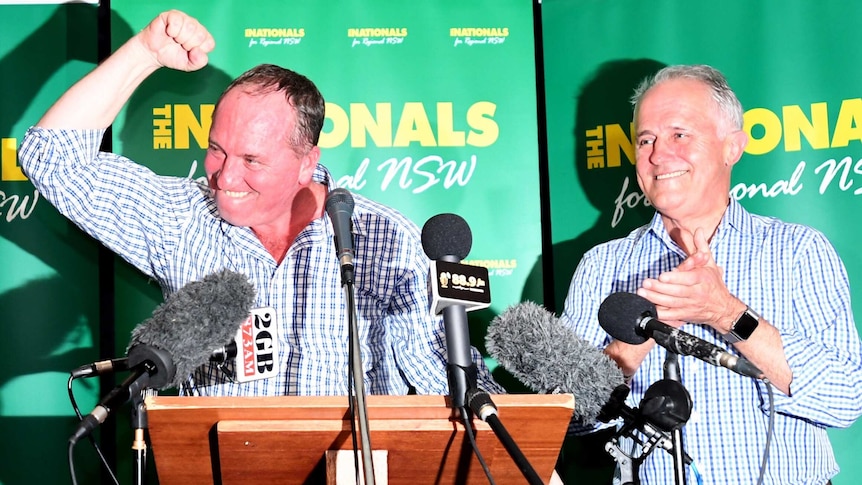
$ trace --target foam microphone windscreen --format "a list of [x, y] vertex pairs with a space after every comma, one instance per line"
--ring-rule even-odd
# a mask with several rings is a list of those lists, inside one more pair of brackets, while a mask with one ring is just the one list
[[462, 217], [451, 213], [443, 213], [434, 216], [427, 220], [422, 229], [421, 239], [424, 252], [432, 260], [440, 260], [448, 256], [456, 256], [459, 263], [469, 254], [472, 244], [472, 234], [468, 224]]
[[618, 292], [610, 295], [603, 301], [599, 308], [598, 317], [599, 322], [603, 329], [613, 338], [629, 344], [636, 345], [646, 342], [649, 337], [640, 328], [640, 322], [645, 318], [655, 318], [657, 313], [655, 305], [648, 300], [634, 293]]
[[151, 317], [140, 324], [133, 330], [128, 349], [130, 367], [150, 358], [149, 349], [155, 348], [167, 352], [171, 357], [176, 370], [172, 375], [154, 375], [150, 382], [151, 387], [160, 388], [178, 387], [197, 367], [208, 362], [214, 350], [222, 347], [234, 339], [240, 326], [248, 316], [255, 297], [255, 290], [246, 276], [229, 270], [223, 270], [187, 284], [167, 298], [153, 313]]
[[599, 412], [611, 396], [614, 389], [625, 382], [622, 373], [615, 363], [599, 349], [580, 338], [570, 329], [565, 327], [554, 314], [534, 302], [524, 302], [508, 308], [492, 320], [486, 335], [486, 347], [490, 355], [525, 385], [539, 393], [562, 392], [574, 394], [576, 416], [588, 423], [595, 422]]

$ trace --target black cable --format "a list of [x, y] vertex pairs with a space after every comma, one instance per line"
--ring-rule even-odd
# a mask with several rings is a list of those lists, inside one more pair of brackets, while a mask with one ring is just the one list
[[473, 431], [472, 424], [470, 417], [470, 414], [467, 408], [462, 406], [459, 410], [465, 430], [465, 433], [478, 460], [490, 484], [495, 485], [495, 481], [494, 481], [489, 468], [484, 459], [477, 445]]
[[[119, 482], [108, 463], [101, 449], [92, 434], [87, 436], [97, 454], [105, 470], [115, 485], [119, 485]], [[75, 398], [72, 383], [77, 378], [71, 374], [67, 382], [67, 389], [72, 407], [79, 421], [83, 419], [83, 416], [80, 411]], [[70, 443], [69, 452], [69, 464], [73, 485], [76, 483], [73, 460], [73, 455], [74, 443]]]
[[74, 460], [73, 455], [75, 443], [70, 441], [68, 445], [68, 464], [70, 471], [71, 481], [72, 485], [77, 485], [77, 481], [74, 466]]

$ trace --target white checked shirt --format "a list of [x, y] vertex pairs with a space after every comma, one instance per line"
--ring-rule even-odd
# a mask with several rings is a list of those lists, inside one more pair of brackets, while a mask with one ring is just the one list
[[[793, 375], [790, 398], [775, 390], [775, 431], [765, 477], [765, 484], [823, 484], [838, 471], [825, 428], [849, 426], [862, 412], [862, 352], [851, 308], [848, 280], [843, 264], [827, 239], [815, 229], [749, 213], [737, 202], [732, 200], [709, 246], [719, 267], [723, 268], [727, 289], [778, 328]], [[684, 449], [692, 458], [705, 484], [756, 484], [767, 436], [768, 398], [764, 384], [691, 357], [680, 356], [681, 381], [693, 399], [693, 415], [683, 429]], [[650, 223], [621, 238], [595, 247], [584, 256], [573, 277], [561, 319], [584, 339], [603, 349], [612, 339], [600, 326], [597, 319], [598, 306], [613, 292], [635, 292], [645, 278], [655, 278], [681, 264], [686, 254], [670, 238], [658, 213]], [[662, 378], [666, 351], [657, 345], [648, 355], [633, 378], [629, 405], [638, 406], [648, 386]], [[667, 484], [675, 482], [672, 455], [661, 449], [653, 451], [641, 466], [640, 479], [643, 484]], [[736, 353], [717, 332], [703, 325], [686, 324], [681, 330]], [[696, 476], [689, 471], [688, 483], [699, 483]]]
[[[104, 130], [52, 130], [30, 128], [19, 152], [20, 164], [41, 193], [78, 226], [147, 275], [157, 279], [166, 295], [217, 270], [228, 269], [248, 276], [257, 291], [255, 306], [275, 308], [281, 328], [280, 353], [276, 361], [281, 370], [276, 377], [243, 383], [233, 383], [212, 363], [198, 369], [182, 392], [198, 395], [347, 395], [348, 363], [348, 330], [345, 298], [340, 282], [340, 265], [334, 250], [332, 225], [327, 216], [312, 221], [299, 235], [281, 264], [277, 264], [248, 227], [231, 226], [220, 218], [208, 188], [202, 182], [185, 178], [161, 176], [116, 154], [98, 152]], [[448, 394], [443, 321], [431, 315], [428, 288], [428, 265], [417, 226], [397, 212], [356, 194], [352, 221], [355, 243], [355, 296], [366, 391], [370, 394], [406, 394], [412, 385], [419, 394]], [[505, 392], [492, 379], [475, 347], [472, 354], [479, 367], [479, 386], [493, 393]], [[318, 166], [313, 179], [333, 189], [334, 183], [324, 167]]]

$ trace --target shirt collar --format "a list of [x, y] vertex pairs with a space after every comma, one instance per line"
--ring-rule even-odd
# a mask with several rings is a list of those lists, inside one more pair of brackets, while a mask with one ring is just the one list
[[[742, 233], [750, 232], [754, 228], [751, 214], [745, 210], [739, 202], [731, 197], [729, 203], [721, 220], [711, 240], [710, 246], [712, 247], [732, 230]], [[668, 247], [675, 248], [682, 252], [682, 249], [673, 241], [664, 225], [663, 220], [660, 213], [656, 212], [653, 217], [647, 228], [649, 233], [651, 233], [666, 243]]]

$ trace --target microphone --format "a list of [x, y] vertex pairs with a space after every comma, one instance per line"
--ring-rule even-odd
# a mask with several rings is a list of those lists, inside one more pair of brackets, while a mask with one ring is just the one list
[[623, 375], [617, 364], [599, 349], [578, 337], [572, 330], [564, 326], [555, 315], [534, 302], [523, 302], [508, 308], [492, 320], [488, 327], [486, 337], [486, 348], [491, 356], [526, 386], [539, 393], [569, 393], [574, 395], [575, 405], [574, 416], [583, 422], [589, 424], [595, 423], [602, 408], [617, 387], [624, 384]]
[[326, 211], [333, 225], [336, 253], [341, 263], [342, 279], [342, 286], [353, 283], [354, 269], [353, 261], [354, 253], [353, 237], [351, 231], [351, 218], [355, 205], [354, 200], [350, 192], [343, 188], [337, 188], [330, 191], [326, 197], [325, 206]]
[[226, 270], [205, 276], [202, 280], [189, 283], [169, 297], [155, 309], [151, 317], [134, 328], [127, 351], [127, 362], [131, 375], [101, 399], [93, 411], [82, 419], [69, 441], [73, 444], [89, 434], [115, 410], [145, 388], [151, 387], [162, 389], [177, 387], [199, 366], [207, 362], [214, 350], [236, 335], [239, 324], [247, 318], [256, 292], [246, 276]]
[[651, 337], [661, 346], [680, 355], [690, 355], [713, 365], [726, 368], [743, 376], [759, 379], [763, 378], [763, 373], [744, 357], [740, 357], [695, 336], [668, 325], [656, 319], [657, 311], [655, 305], [646, 299], [634, 293], [617, 292], [610, 295], [601, 303], [598, 315], [599, 323], [605, 331], [614, 338], [623, 342], [634, 345], [644, 343]]
[[[536, 303], [527, 301], [510, 307], [492, 320], [486, 333], [486, 347], [490, 355], [527, 387], [539, 393], [570, 393], [575, 397], [574, 424], [592, 425], [600, 421], [606, 423], [622, 417], [624, 424], [620, 432], [627, 434], [633, 429], [640, 431], [649, 441], [644, 451], [656, 446], [667, 450], [671, 449], [671, 440], [664, 425], [672, 419], [682, 419], [687, 395], [685, 389], [669, 392], [666, 385], [648, 388], [645, 410], [630, 407], [624, 403], [631, 389], [625, 384], [622, 372], [613, 360], [596, 347], [580, 338], [570, 329], [563, 325], [555, 315]], [[487, 414], [491, 412], [487, 407], [482, 410]]]
[[[472, 245], [472, 236], [470, 228], [464, 219], [455, 214], [443, 213], [431, 217], [422, 228], [421, 239], [424, 252], [432, 260], [430, 280], [432, 292], [436, 296], [431, 303], [434, 314], [442, 313], [447, 351], [447, 370], [450, 388], [451, 406], [456, 409], [465, 408], [467, 391], [477, 386], [477, 368], [472, 358], [467, 315], [467, 304], [474, 310], [483, 304], [476, 305], [469, 299], [459, 299], [460, 293], [465, 293], [473, 298], [479, 294], [490, 303], [487, 281], [487, 269], [460, 264], [461, 260], [469, 253]], [[448, 290], [455, 292], [446, 298], [440, 298], [440, 293]], [[471, 274], [474, 280], [470, 280], [466, 274]], [[474, 270], [480, 270], [478, 278]], [[467, 288], [465, 292], [458, 288]], [[483, 279], [481, 270], [485, 271]]]
[[122, 358], [109, 359], [88, 364], [79, 367], [71, 371], [72, 378], [77, 378], [97, 376], [110, 373], [128, 370], [129, 369], [127, 356]]

